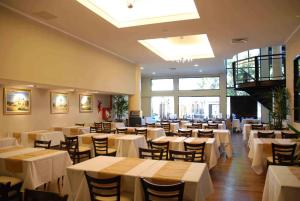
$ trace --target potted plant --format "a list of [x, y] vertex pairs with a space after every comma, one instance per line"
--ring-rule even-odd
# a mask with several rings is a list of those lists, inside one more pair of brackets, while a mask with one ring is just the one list
[[128, 101], [125, 96], [119, 95], [117, 95], [112, 97], [112, 104], [114, 113], [117, 117], [116, 121], [118, 121], [122, 122], [123, 120], [124, 115], [125, 115], [128, 110]]
[[287, 118], [286, 117], [289, 113], [289, 103], [288, 105], [289, 96], [288, 92], [286, 88], [279, 87], [275, 89], [273, 95], [273, 110], [271, 114], [272, 116], [274, 129], [278, 130], [282, 130], [283, 126], [282, 125], [283, 120]]

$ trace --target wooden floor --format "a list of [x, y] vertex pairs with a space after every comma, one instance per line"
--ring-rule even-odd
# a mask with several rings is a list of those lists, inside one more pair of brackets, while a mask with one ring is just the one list
[[261, 201], [264, 186], [265, 178], [265, 172], [263, 175], [259, 175], [255, 174], [251, 167], [251, 162], [247, 156], [249, 151], [247, 147], [243, 142], [241, 134], [232, 134], [233, 152], [233, 158], [231, 159], [224, 160], [224, 158], [219, 159], [217, 166], [210, 171], [215, 191], [206, 201]]

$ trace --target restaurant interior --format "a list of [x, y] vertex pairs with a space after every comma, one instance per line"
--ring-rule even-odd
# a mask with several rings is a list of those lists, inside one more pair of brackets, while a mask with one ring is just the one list
[[299, 201], [300, 191], [300, 0], [209, 0], [22, 0], [0, 0], [0, 201], [148, 201], [152, 200], [207, 201]]

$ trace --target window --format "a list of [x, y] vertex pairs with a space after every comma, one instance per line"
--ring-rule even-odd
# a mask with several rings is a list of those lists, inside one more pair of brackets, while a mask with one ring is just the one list
[[179, 90], [195, 90], [212, 89], [219, 89], [219, 77], [205, 77], [201, 78], [180, 78], [179, 81]]
[[173, 90], [173, 79], [153, 79], [152, 82], [152, 91], [169, 91]]
[[220, 117], [220, 107], [219, 103], [220, 99], [219, 97], [179, 97], [179, 118], [190, 119], [195, 119], [214, 118]]
[[174, 97], [172, 96], [153, 96], [151, 99], [151, 115], [156, 119], [154, 120], [168, 119], [174, 116]]

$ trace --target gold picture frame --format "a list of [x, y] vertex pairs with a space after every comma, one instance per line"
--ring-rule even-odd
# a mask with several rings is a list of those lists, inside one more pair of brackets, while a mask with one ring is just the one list
[[79, 95], [79, 111], [82, 113], [89, 113], [93, 112], [93, 97], [92, 95], [80, 94]]
[[51, 113], [54, 114], [65, 114], [69, 112], [69, 100], [68, 93], [52, 92], [50, 94], [50, 103]]
[[27, 115], [31, 114], [31, 90], [25, 89], [5, 88], [3, 90], [3, 113], [6, 115]]

